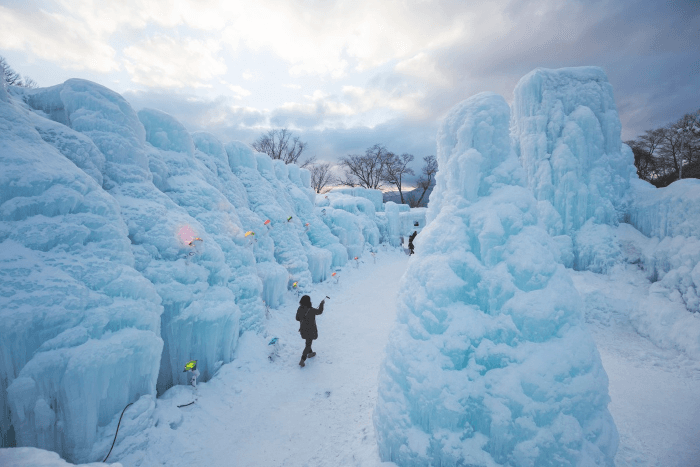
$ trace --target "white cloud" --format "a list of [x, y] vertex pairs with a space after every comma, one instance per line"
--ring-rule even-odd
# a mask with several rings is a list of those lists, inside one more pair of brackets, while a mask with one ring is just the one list
[[176, 39], [165, 36], [157, 36], [148, 39], [139, 44], [124, 49], [125, 61], [125, 67], [132, 77], [132, 82], [154, 87], [158, 86], [175, 88], [194, 87], [208, 87], [207, 81], [216, 76], [224, 74], [227, 68], [223, 60], [216, 56], [220, 48], [219, 44], [213, 41], [202, 41], [190, 38]]
[[295, 90], [299, 90], [301, 89], [301, 85], [295, 84], [283, 84], [282, 86], [286, 88], [287, 88]]
[[426, 111], [422, 106], [421, 102], [425, 97], [423, 93], [418, 91], [406, 93], [392, 93], [374, 88], [363, 88], [355, 86], [344, 86], [342, 90], [344, 96], [350, 100], [352, 106], [357, 113], [370, 111], [383, 108], [398, 111], [410, 117], [417, 118], [425, 115]]
[[444, 86], [449, 84], [449, 79], [436, 68], [436, 63], [426, 52], [421, 52], [411, 58], [397, 63], [394, 68], [394, 71], [407, 75], [416, 77], [429, 83]]
[[239, 99], [251, 95], [251, 92], [248, 90], [236, 85], [230, 85], [226, 86], [234, 93], [234, 98]]
[[0, 36], [0, 49], [18, 50], [32, 53], [39, 57], [56, 63], [63, 67], [80, 70], [85, 69], [104, 73], [117, 70], [119, 66], [115, 58], [115, 50], [104, 41], [96, 37], [89, 25], [62, 14], [52, 14], [42, 10], [29, 13], [0, 6], [0, 22], [2, 29]]

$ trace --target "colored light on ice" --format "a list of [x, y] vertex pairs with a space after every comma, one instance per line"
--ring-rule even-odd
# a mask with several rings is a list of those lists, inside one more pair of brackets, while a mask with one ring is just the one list
[[247, 231], [249, 232], [246, 232], [244, 236], [247, 237], [252, 235], [253, 236], [256, 234], [252, 231]]
[[185, 225], [179, 229], [178, 234], [177, 234], [184, 244], [190, 244], [197, 236], [193, 229], [189, 225]]

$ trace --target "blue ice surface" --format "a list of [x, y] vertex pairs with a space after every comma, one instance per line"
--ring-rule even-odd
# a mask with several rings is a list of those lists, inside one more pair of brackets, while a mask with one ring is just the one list
[[[0, 159], [3, 169], [0, 179], [0, 419], [2, 446], [13, 444], [51, 449], [70, 462], [96, 461], [106, 454], [122, 409], [130, 402], [132, 415], [122, 428], [126, 434], [149, 425], [156, 395], [187, 382], [181, 365], [196, 358], [203, 382], [210, 379], [221, 365], [231, 361], [242, 331], [264, 332], [266, 307], [280, 307], [294, 281], [304, 290], [329, 277], [331, 269], [347, 263], [349, 252], [318, 213], [308, 171], [256, 153], [242, 143], [223, 144], [208, 132], [190, 133], [175, 119], [159, 110], [143, 109], [137, 113], [119, 94], [89, 81], [74, 79], [57, 86], [36, 89], [2, 88], [0, 95]], [[352, 225], [360, 239], [378, 230], [366, 216]]]
[[593, 341], [586, 328], [577, 294], [560, 260], [557, 244], [540, 220], [538, 202], [527, 187], [527, 176], [509, 142], [510, 110], [502, 96], [481, 92], [452, 108], [439, 130], [437, 158], [440, 168], [428, 211], [429, 223], [415, 241], [417, 253], [407, 269], [399, 295], [397, 323], [391, 334], [379, 378], [378, 398], [374, 416], [381, 459], [405, 466], [432, 465], [612, 465], [618, 444], [617, 430], [609, 412], [608, 379]]

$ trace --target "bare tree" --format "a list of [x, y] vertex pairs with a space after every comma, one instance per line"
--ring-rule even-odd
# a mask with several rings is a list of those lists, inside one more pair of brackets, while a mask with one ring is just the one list
[[326, 186], [337, 182], [336, 178], [331, 171], [331, 163], [321, 163], [319, 164], [312, 164], [310, 169], [311, 173], [311, 185], [317, 194], [322, 192]]
[[647, 131], [635, 140], [627, 141], [635, 156], [635, 165], [640, 178], [648, 181], [658, 187], [666, 186], [678, 179], [691, 177], [697, 178], [700, 174], [700, 110], [685, 115], [677, 121], [665, 127]]
[[683, 179], [683, 168], [685, 164], [692, 164], [694, 157], [698, 151], [698, 143], [700, 139], [700, 110], [685, 115], [671, 126], [671, 130], [677, 134], [680, 140], [679, 164], [678, 179]]
[[407, 153], [405, 153], [400, 156], [392, 154], [388, 161], [385, 170], [385, 181], [397, 187], [400, 195], [401, 204], [404, 204], [404, 198], [402, 190], [402, 184], [404, 176], [409, 175], [413, 175], [414, 171], [407, 165], [414, 160], [414, 156]]
[[[297, 163], [307, 144], [299, 140], [299, 137], [292, 137], [292, 133], [285, 128], [281, 130], [277, 129], [270, 130], [267, 134], [262, 135], [251, 145], [256, 151], [268, 154], [273, 159], [278, 159], [283, 160], [286, 164]], [[302, 168], [314, 162], [314, 157], [302, 164]]]
[[31, 88], [36, 88], [37, 84], [34, 80], [28, 77], [22, 78], [21, 74], [18, 73], [9, 65], [4, 57], [0, 55], [0, 69], [2, 73], [4, 81], [8, 85]]
[[414, 196], [410, 196], [409, 203], [410, 207], [420, 207], [426, 193], [434, 183], [434, 177], [438, 170], [438, 164], [434, 155], [430, 155], [423, 158], [425, 164], [421, 171], [421, 176], [419, 179], [417, 184], [419, 189], [423, 189], [420, 197], [416, 202]]
[[391, 160], [394, 155], [388, 151], [383, 145], [376, 144], [366, 150], [364, 156], [356, 155], [350, 155], [340, 159], [340, 166], [344, 168], [344, 179], [340, 180], [340, 183], [350, 186], [359, 186], [372, 189], [381, 189], [386, 181], [386, 169]]

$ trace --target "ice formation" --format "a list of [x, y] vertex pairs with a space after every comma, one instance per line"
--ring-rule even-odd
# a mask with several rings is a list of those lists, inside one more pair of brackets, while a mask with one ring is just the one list
[[[294, 280], [305, 291], [313, 281], [326, 280], [332, 267], [346, 263], [349, 254], [316, 209], [308, 171], [276, 162], [237, 143], [226, 147], [207, 132], [190, 135], [178, 121], [161, 112], [145, 108], [137, 114], [119, 94], [85, 80], [70, 80], [61, 85], [40, 89], [1, 88], [0, 97], [0, 164], [0, 279], [0, 433], [3, 445], [33, 446], [53, 450], [72, 462], [95, 461], [106, 454], [121, 410], [131, 401], [133, 422], [122, 428], [127, 431], [147, 427], [155, 405], [155, 394], [187, 381], [181, 366], [191, 359], [197, 359], [202, 381], [209, 379], [220, 366], [232, 360], [240, 332], [264, 330], [265, 305], [279, 307]], [[367, 217], [345, 213], [356, 218], [354, 234], [364, 239]]]
[[586, 328], [576, 290], [558, 260], [556, 241], [549, 235], [539, 215], [538, 203], [527, 187], [527, 176], [510, 146], [509, 131], [510, 110], [503, 97], [483, 92], [452, 108], [439, 131], [437, 156], [440, 169], [428, 210], [431, 221], [416, 240], [416, 255], [408, 267], [399, 295], [397, 324], [389, 340], [386, 359], [380, 372], [378, 398], [374, 417], [381, 459], [404, 466], [415, 465], [612, 465], [617, 447], [617, 431], [608, 409], [607, 377], [594, 344]]
[[612, 88], [603, 71], [597, 67], [580, 67], [553, 70], [537, 68], [520, 79], [514, 91], [512, 133], [516, 152], [526, 172], [528, 185], [538, 201], [550, 203], [561, 216], [561, 233], [569, 234], [581, 228], [588, 219], [594, 219], [596, 223], [614, 225], [623, 220], [627, 209], [630, 175], [634, 173], [633, 157], [630, 148], [620, 142], [620, 123], [613, 97]]
[[[163, 343], [160, 337], [161, 298], [153, 284], [137, 272], [128, 229], [117, 201], [104, 190], [90, 173], [94, 168], [108, 165], [94, 145], [68, 128], [57, 132], [54, 124], [7, 103], [0, 103], [2, 138], [0, 185], [0, 407], [3, 444], [15, 441], [20, 445], [40, 447], [60, 452], [69, 460], [83, 460], [97, 438], [96, 427], [105, 424], [129, 402], [154, 392]], [[50, 97], [57, 97], [61, 86], [44, 90]], [[53, 110], [57, 112], [58, 102], [49, 98]]]

